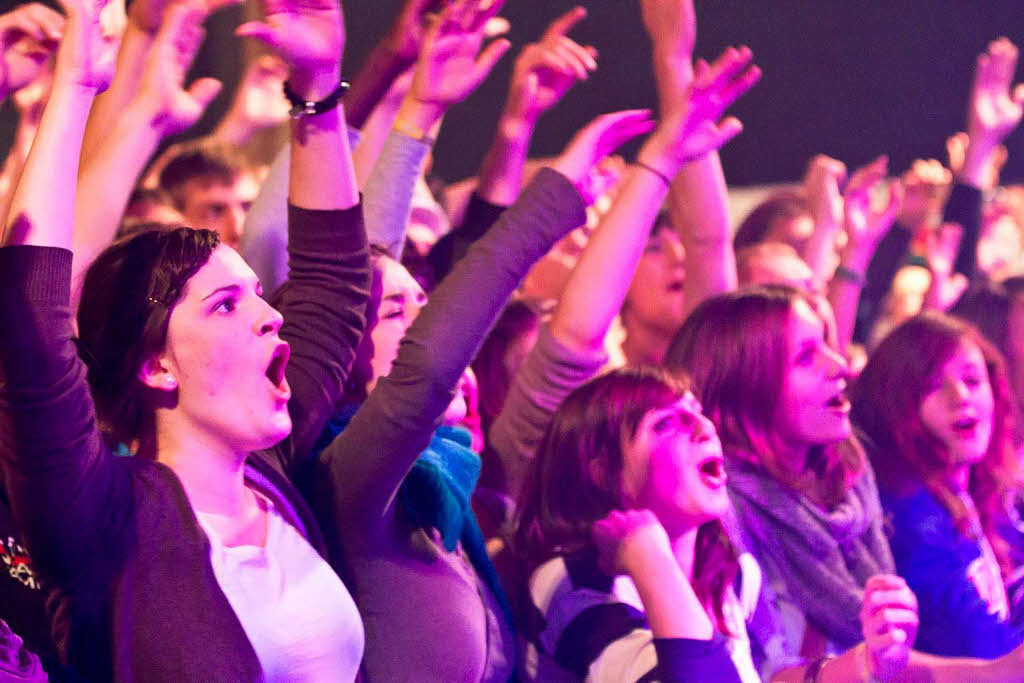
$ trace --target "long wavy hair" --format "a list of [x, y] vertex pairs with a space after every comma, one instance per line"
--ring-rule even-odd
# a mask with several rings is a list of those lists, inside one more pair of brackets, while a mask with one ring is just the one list
[[[853, 417], [855, 424], [872, 443], [872, 462], [881, 486], [898, 491], [921, 483], [948, 510], [960, 532], [969, 537], [976, 520], [992, 545], [1003, 568], [1007, 569], [1007, 546], [996, 530], [1005, 517], [1004, 503], [1016, 465], [1012, 444], [1014, 408], [1003, 359], [994, 346], [971, 325], [954, 317], [935, 312], [926, 312], [906, 321], [892, 331], [873, 352], [854, 387], [853, 396]], [[920, 408], [935, 374], [966, 341], [975, 344], [982, 353], [994, 400], [992, 440], [982, 460], [971, 469], [968, 490], [980, 518], [975, 520], [972, 513], [950, 486], [947, 479], [950, 457], [945, 445], [927, 430], [920, 417]]]
[[[673, 405], [684, 395], [689, 382], [662, 369], [650, 368], [627, 368], [614, 371], [595, 379], [572, 392], [559, 407], [540, 445], [520, 501], [518, 518], [513, 540], [513, 547], [520, 562], [523, 579], [528, 579], [533, 570], [553, 557], [593, 549], [591, 537], [593, 525], [614, 510], [627, 508], [622, 480], [624, 463], [623, 445], [634, 438], [641, 421], [648, 412]], [[738, 570], [737, 555], [719, 520], [704, 523], [698, 530], [695, 553], [693, 586], [698, 597], [715, 619], [720, 631], [728, 633], [723, 608], [726, 590], [735, 580]]]
[[666, 366], [688, 372], [706, 414], [715, 425], [727, 456], [744, 458], [764, 469], [782, 484], [803, 495], [815, 491], [824, 495], [825, 503], [831, 505], [839, 502], [861, 474], [864, 462], [863, 452], [854, 439], [812, 447], [803, 472], [795, 472], [778, 458], [783, 447], [776, 429], [780, 394], [787, 368], [787, 346], [784, 332], [796, 301], [803, 300], [817, 313], [815, 298], [789, 286], [770, 285], [733, 292], [704, 301], [693, 311], [673, 341], [666, 355]]
[[147, 395], [149, 391], [137, 377], [145, 355], [160, 351], [165, 345], [171, 312], [183, 293], [186, 283], [208, 260], [220, 241], [216, 232], [182, 227], [139, 231], [115, 242], [101, 253], [86, 272], [77, 318], [79, 352], [88, 369], [88, 380], [101, 426], [110, 439], [128, 444], [141, 437], [151, 410]]

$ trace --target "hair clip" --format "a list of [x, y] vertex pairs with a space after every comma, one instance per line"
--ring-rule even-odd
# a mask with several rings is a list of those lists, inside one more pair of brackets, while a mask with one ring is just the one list
[[166, 303], [151, 296], [147, 296], [147, 301], [151, 302], [151, 303], [159, 305], [165, 308], [167, 308], [167, 304]]

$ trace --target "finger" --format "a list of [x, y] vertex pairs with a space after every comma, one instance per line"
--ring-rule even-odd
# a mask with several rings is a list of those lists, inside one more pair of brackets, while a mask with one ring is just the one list
[[753, 57], [752, 51], [745, 46], [738, 48], [729, 47], [712, 63], [708, 76], [709, 81], [705, 87], [721, 87], [749, 65]]
[[1012, 97], [1016, 104], [1024, 104], [1024, 83], [1015, 86]]
[[1017, 47], [1005, 37], [1001, 37], [992, 43], [989, 50], [992, 67], [992, 74], [995, 81], [1000, 87], [1009, 88], [1016, 66], [1018, 55]]
[[489, 40], [501, 36], [506, 35], [511, 29], [511, 23], [506, 19], [500, 16], [496, 16], [488, 20], [484, 26], [483, 32], [485, 39]]
[[481, 32], [489, 20], [498, 14], [504, 4], [504, 0], [485, 0], [482, 2], [474, 3], [474, 12], [470, 14], [470, 21], [467, 29], [471, 32]]
[[566, 63], [570, 70], [571, 75], [580, 80], [586, 80], [589, 74], [588, 65], [578, 57], [579, 56], [565, 46], [557, 43], [549, 46], [549, 50], [558, 55]]
[[28, 10], [33, 18], [39, 25], [45, 34], [46, 38], [52, 40], [59, 40], [63, 33], [64, 25], [64, 17], [59, 13], [46, 6], [36, 3], [28, 6]]
[[493, 68], [509, 49], [511, 46], [511, 42], [503, 38], [494, 41], [488, 45], [477, 58], [474, 67], [474, 73], [475, 87], [481, 83], [489, 74]]
[[553, 21], [546, 30], [543, 36], [545, 38], [551, 38], [561, 36], [565, 36], [581, 21], [587, 16], [587, 10], [581, 6], [576, 6]]
[[187, 91], [192, 98], [198, 103], [202, 110], [205, 110], [222, 89], [222, 84], [218, 79], [204, 77], [196, 80], [188, 87]]
[[760, 68], [756, 66], [751, 66], [743, 72], [738, 77], [727, 83], [720, 93], [719, 111], [723, 111], [733, 104], [737, 100], [745, 94], [757, 84], [762, 76], [762, 72]]
[[184, 53], [194, 54], [198, 49], [204, 35], [201, 25], [207, 14], [205, 6], [194, 3], [172, 5], [165, 15], [156, 39], [159, 42], [164, 42], [173, 44]]
[[564, 36], [557, 39], [558, 43], [573, 54], [585, 67], [589, 71], [596, 70], [597, 66], [595, 54], [596, 50], [590, 46], [585, 47], [570, 38]]
[[259, 41], [275, 49], [279, 47], [281, 43], [274, 29], [264, 22], [256, 21], [242, 23], [237, 27], [235, 32], [237, 36], [245, 38], [251, 38]]

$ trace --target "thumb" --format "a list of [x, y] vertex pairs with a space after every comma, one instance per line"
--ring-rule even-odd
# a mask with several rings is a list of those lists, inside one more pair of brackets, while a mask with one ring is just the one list
[[205, 77], [198, 79], [191, 84], [187, 90], [188, 94], [195, 100], [202, 110], [205, 110], [207, 107], [222, 89], [222, 84], [219, 80], [212, 78]]
[[235, 32], [237, 36], [252, 38], [260, 41], [271, 47], [275, 48], [279, 46], [279, 41], [273, 28], [264, 22], [255, 21], [245, 23], [237, 27]]

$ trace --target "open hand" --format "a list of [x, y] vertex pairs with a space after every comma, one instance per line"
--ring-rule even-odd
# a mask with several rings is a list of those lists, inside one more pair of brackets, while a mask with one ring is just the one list
[[940, 215], [952, 181], [952, 173], [936, 159], [917, 159], [903, 175], [902, 180], [904, 188], [904, 200], [897, 219], [902, 225], [915, 229], [923, 225], [929, 224]]
[[584, 47], [567, 37], [568, 32], [586, 16], [586, 10], [578, 5], [561, 16], [552, 23], [538, 42], [526, 46], [516, 60], [505, 116], [531, 123], [556, 104], [575, 83], [588, 78], [590, 73], [596, 69], [596, 50], [590, 46]]
[[442, 111], [466, 98], [483, 81], [510, 46], [509, 40], [497, 39], [481, 51], [485, 25], [500, 10], [503, 0], [487, 3], [483, 0], [456, 0], [447, 6], [441, 15], [433, 19], [417, 64], [410, 93], [413, 98]]
[[622, 111], [599, 116], [576, 134], [569, 143], [561, 155], [552, 162], [552, 167], [574, 183], [589, 206], [597, 197], [587, 192], [592, 188], [586, 180], [592, 168], [613, 151], [632, 138], [651, 132], [655, 125], [649, 109]]
[[872, 194], [875, 187], [885, 179], [887, 172], [888, 157], [881, 156], [869, 164], [856, 170], [851, 177], [844, 191], [844, 199], [845, 227], [850, 246], [861, 246], [868, 245], [873, 248], [893, 224], [902, 202], [903, 194], [902, 184], [897, 180], [891, 181], [888, 186], [889, 191], [887, 200], [883, 206], [876, 206]]
[[407, 64], [413, 63], [419, 55], [429, 26], [429, 18], [428, 13], [434, 12], [441, 8], [444, 0], [405, 0], [403, 5], [396, 19], [384, 40], [386, 46]]
[[299, 96], [312, 101], [323, 99], [333, 91], [339, 83], [341, 60], [345, 45], [345, 31], [343, 14], [338, 0], [264, 0], [266, 21], [247, 22], [236, 29], [236, 35], [257, 39], [269, 46], [285, 60], [291, 69], [290, 85]]
[[288, 120], [290, 107], [282, 92], [282, 86], [288, 75], [287, 65], [278, 57], [271, 55], [262, 55], [251, 64], [244, 74], [236, 92], [230, 109], [227, 116], [236, 118], [239, 125], [254, 131], [279, 124]]
[[1002, 37], [990, 43], [987, 50], [977, 58], [968, 118], [968, 135], [973, 142], [983, 145], [988, 149], [995, 149], [1021, 121], [1024, 102], [1024, 84], [1018, 85], [1010, 92], [1018, 57], [1017, 47], [1006, 38]]
[[847, 173], [845, 163], [820, 153], [810, 161], [803, 181], [803, 189], [816, 224], [823, 225], [841, 226], [843, 215], [843, 198], [839, 187], [845, 182]]
[[158, 123], [163, 135], [168, 136], [185, 130], [197, 121], [221, 88], [221, 82], [211, 78], [198, 78], [187, 90], [183, 87], [186, 74], [204, 38], [202, 23], [207, 15], [205, 4], [194, 2], [186, 4], [176, 4], [169, 9], [148, 56], [138, 99]]
[[65, 30], [58, 55], [58, 67], [55, 77], [62, 82], [103, 92], [110, 84], [115, 71], [116, 57], [120, 42], [120, 36], [104, 24], [102, 15], [111, 0], [60, 0], [66, 16]]
[[649, 554], [662, 552], [672, 554], [671, 546], [667, 533], [653, 512], [646, 510], [613, 510], [603, 519], [595, 522], [592, 531], [592, 537], [598, 550], [598, 565], [604, 573], [611, 575], [629, 574], [636, 560]]
[[47, 66], [55, 53], [64, 30], [64, 17], [57, 12], [39, 3], [29, 3], [0, 16], [0, 98], [19, 90], [34, 80]]
[[904, 671], [909, 661], [910, 653], [916, 638], [918, 623], [918, 604], [915, 596], [902, 578], [894, 575], [877, 575], [867, 579], [860, 617], [869, 659], [870, 673], [879, 680], [890, 680]]

